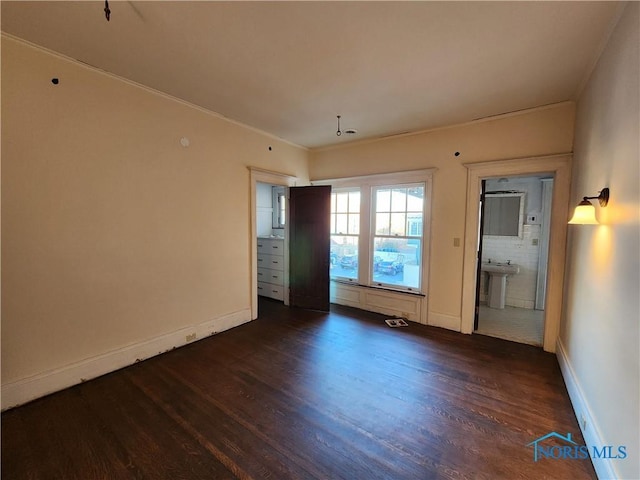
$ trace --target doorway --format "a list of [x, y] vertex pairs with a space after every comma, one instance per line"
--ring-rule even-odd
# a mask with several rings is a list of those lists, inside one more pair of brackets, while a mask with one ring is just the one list
[[[251, 319], [258, 318], [258, 295], [274, 298], [288, 306], [328, 310], [329, 300], [328, 288], [329, 282], [329, 221], [330, 187], [307, 186], [298, 188], [296, 177], [249, 166], [250, 174], [251, 222], [251, 274], [250, 285]], [[326, 290], [318, 289], [313, 286], [314, 282], [326, 285]], [[326, 234], [309, 235], [322, 229]], [[326, 212], [318, 207], [324, 204]], [[317, 280], [323, 271], [322, 281]], [[319, 261], [320, 257], [325, 257], [325, 262]], [[319, 239], [326, 236], [323, 244]]]
[[[273, 222], [274, 214], [272, 200], [275, 190], [271, 187], [285, 187], [295, 186], [298, 180], [296, 177], [249, 166], [250, 173], [251, 217], [251, 277], [250, 281], [251, 309], [251, 318], [255, 320], [258, 316], [258, 272], [258, 237], [266, 235], [282, 236], [281, 240], [276, 239], [268, 245], [269, 249], [273, 247], [272, 243], [282, 243], [282, 270], [278, 269], [282, 274], [282, 300], [285, 305], [289, 305], [289, 260], [288, 225], [285, 209], [284, 228], [276, 228], [274, 235]], [[268, 226], [271, 226], [271, 233], [268, 233]], [[262, 249], [267, 248], [263, 243]]]
[[571, 154], [559, 154], [549, 156], [518, 158], [518, 159], [468, 163], [464, 165], [467, 169], [467, 203], [465, 223], [461, 313], [460, 332], [469, 334], [473, 333], [476, 307], [477, 266], [480, 259], [478, 250], [479, 214], [479, 203], [482, 179], [534, 175], [544, 173], [554, 177], [551, 205], [548, 256], [548, 268], [545, 295], [543, 349], [548, 352], [555, 352], [559, 332], [562, 309], [566, 239], [569, 210], [569, 196], [571, 181]]
[[256, 182], [256, 201], [257, 267], [257, 294], [263, 297], [284, 302], [285, 284], [285, 264], [284, 260], [285, 250], [286, 200], [286, 187], [260, 182]]
[[474, 333], [496, 337], [520, 343], [542, 346], [544, 338], [544, 310], [546, 291], [547, 268], [551, 206], [552, 202], [553, 178], [545, 173], [531, 176], [490, 177], [482, 180], [479, 208], [480, 213], [478, 243], [479, 260], [477, 266], [476, 313]]

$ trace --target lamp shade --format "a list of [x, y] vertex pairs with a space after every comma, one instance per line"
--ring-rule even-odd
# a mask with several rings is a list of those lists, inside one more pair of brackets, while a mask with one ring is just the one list
[[570, 224], [593, 225], [598, 225], [599, 223], [595, 216], [595, 208], [588, 200], [583, 200], [575, 209], [573, 216], [568, 223]]

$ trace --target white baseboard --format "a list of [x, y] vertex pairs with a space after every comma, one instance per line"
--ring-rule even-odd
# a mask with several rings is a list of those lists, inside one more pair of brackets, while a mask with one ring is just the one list
[[[605, 445], [602, 434], [600, 430], [586, 398], [560, 338], [557, 339], [556, 354], [568, 393], [581, 431], [586, 444], [591, 451], [591, 446], [600, 446]], [[601, 458], [591, 458], [592, 463], [597, 475], [600, 480], [616, 479], [620, 477], [616, 473], [611, 459]]]
[[428, 315], [428, 325], [440, 327], [459, 332], [461, 331], [461, 319], [459, 316], [455, 316], [436, 312], [430, 311]]
[[[25, 403], [35, 399], [133, 364], [137, 362], [185, 345], [245, 323], [251, 320], [251, 309], [245, 309], [199, 324], [190, 326], [131, 345], [123, 347], [55, 369], [2, 385], [1, 392], [1, 409], [5, 410]], [[195, 340], [187, 340], [187, 336], [195, 333]]]

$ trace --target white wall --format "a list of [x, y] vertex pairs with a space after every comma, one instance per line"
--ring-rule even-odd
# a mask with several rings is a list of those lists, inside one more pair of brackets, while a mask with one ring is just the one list
[[587, 441], [604, 445], [626, 445], [629, 457], [608, 462], [595, 461], [600, 478], [640, 479], [639, 435], [640, 389], [640, 304], [638, 300], [640, 289], [640, 160], [639, 143], [640, 121], [639, 79], [640, 65], [639, 3], [629, 2], [578, 102], [576, 118], [576, 132], [572, 197], [576, 204], [584, 196], [594, 196], [604, 187], [611, 188], [611, 198], [608, 208], [596, 207], [601, 226], [569, 226], [564, 322], [561, 326], [561, 345], [559, 357], [579, 420], [584, 417], [586, 424], [584, 431]]
[[[250, 165], [292, 175], [307, 181], [307, 151], [150, 90], [4, 36], [2, 39], [2, 399], [4, 408], [186, 342], [186, 336], [196, 332], [198, 338], [251, 319], [251, 278]], [[182, 136], [191, 140], [188, 149], [179, 144]], [[51, 83], [52, 76], [60, 79], [58, 86]]]

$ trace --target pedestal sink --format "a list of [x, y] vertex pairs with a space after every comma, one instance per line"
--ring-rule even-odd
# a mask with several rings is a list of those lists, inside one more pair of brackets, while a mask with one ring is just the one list
[[489, 274], [489, 282], [488, 305], [491, 308], [504, 309], [506, 293], [506, 279], [508, 275], [519, 274], [519, 266], [509, 263], [495, 263], [483, 262], [481, 266], [481, 270]]

